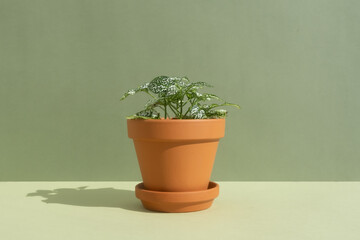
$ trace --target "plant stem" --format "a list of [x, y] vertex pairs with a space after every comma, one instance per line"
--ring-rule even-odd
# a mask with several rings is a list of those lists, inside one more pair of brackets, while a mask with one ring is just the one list
[[194, 103], [195, 102], [190, 101], [192, 100], [190, 98], [188, 101], [190, 104], [191, 105], [188, 109], [184, 115], [185, 117], [188, 113], [192, 108]]
[[156, 97], [147, 91], [145, 91], [146, 93], [155, 99], [156, 99]]
[[190, 106], [184, 115], [185, 117], [191, 109], [191, 108]]
[[183, 98], [180, 102], [180, 119], [182, 119], [183, 115], [182, 117], [183, 105]]
[[173, 106], [172, 105], [170, 102], [169, 105], [168, 105], [171, 110], [172, 110], [175, 115], [175, 117], [178, 117], [179, 113], [179, 111], [177, 111], [177, 109]]

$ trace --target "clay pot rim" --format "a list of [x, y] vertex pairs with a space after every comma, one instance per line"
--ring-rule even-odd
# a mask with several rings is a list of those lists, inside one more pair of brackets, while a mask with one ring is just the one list
[[142, 183], [137, 184], [135, 188], [135, 193], [136, 197], [143, 201], [153, 202], [174, 203], [194, 203], [198, 202], [211, 201], [216, 198], [219, 194], [219, 186], [217, 183], [210, 181], [208, 189], [204, 190], [195, 191], [179, 192], [174, 192], [156, 191], [144, 189], [144, 184]]
[[218, 140], [224, 136], [225, 132], [225, 127], [226, 119], [190, 119], [186, 120], [180, 119], [147, 119], [143, 120], [131, 119], [127, 119], [128, 133], [128, 137], [137, 140], [153, 140], [157, 141], [170, 140], [182, 141], [195, 140], [209, 140], [211, 139]]
[[129, 121], [137, 121], [154, 122], [180, 122], [184, 121], [189, 122], [200, 122], [200, 121], [204, 122], [221, 121], [225, 121], [225, 118], [211, 119], [183, 119], [169, 118], [167, 119], [162, 118], [158, 119], [126, 119]]

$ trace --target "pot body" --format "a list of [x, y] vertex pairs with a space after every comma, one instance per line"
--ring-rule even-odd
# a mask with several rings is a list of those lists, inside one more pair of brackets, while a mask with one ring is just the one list
[[208, 188], [209, 183], [217, 148], [220, 138], [224, 137], [225, 129], [225, 119], [188, 119], [184, 120], [176, 119], [166, 119], [156, 120], [150, 119], [148, 120], [127, 120], [128, 132], [128, 136], [133, 139], [138, 160], [145, 189], [157, 191], [164, 191], [179, 192], [204, 190]]

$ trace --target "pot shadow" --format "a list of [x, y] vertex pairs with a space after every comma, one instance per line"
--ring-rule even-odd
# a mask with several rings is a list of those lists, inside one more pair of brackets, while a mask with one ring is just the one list
[[132, 211], [145, 212], [152, 212], [142, 207], [140, 200], [135, 197], [135, 192], [130, 190], [117, 189], [111, 188], [87, 189], [87, 185], [82, 187], [74, 188], [60, 188], [52, 190], [37, 190], [36, 192], [28, 193], [27, 197], [39, 196], [45, 198], [41, 201], [48, 204], [60, 204], [77, 206], [88, 207], [99, 207], [120, 208]]

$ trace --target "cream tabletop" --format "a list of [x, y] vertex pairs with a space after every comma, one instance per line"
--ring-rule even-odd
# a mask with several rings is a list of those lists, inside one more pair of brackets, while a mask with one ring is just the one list
[[236, 239], [257, 240], [267, 239], [282, 240], [336, 239], [353, 240], [360, 240], [360, 182], [220, 182], [220, 194], [211, 208], [203, 211], [187, 213], [161, 213], [149, 211], [143, 208], [139, 200], [135, 198], [134, 187], [139, 182], [0, 182], [0, 239], [7, 240], [20, 240], [24, 239], [51, 240], [95, 240], [158, 239], [204, 239], [238, 240]]

